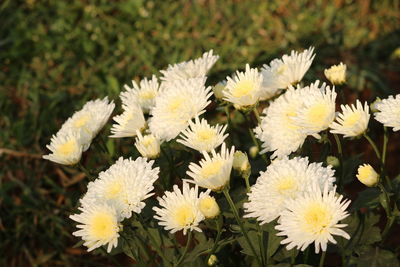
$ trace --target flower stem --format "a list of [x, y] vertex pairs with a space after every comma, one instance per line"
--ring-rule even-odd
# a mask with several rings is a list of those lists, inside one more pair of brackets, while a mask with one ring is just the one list
[[[384, 205], [381, 203], [386, 213], [387, 217], [387, 221], [384, 229], [382, 233], [382, 242], [384, 241], [389, 231], [395, 220], [395, 216], [392, 214], [390, 204], [390, 199], [388, 193], [385, 188], [380, 182], [378, 185], [384, 195], [385, 199], [385, 203]], [[396, 204], [395, 207], [396, 209]]]
[[343, 152], [342, 147], [339, 136], [337, 134], [333, 134], [334, 137], [336, 142], [338, 151], [340, 164], [341, 170], [341, 174], [338, 183], [338, 187], [340, 191], [342, 188], [342, 183], [344, 179], [344, 169]]
[[324, 265], [324, 263], [326, 255], [326, 251], [323, 251], [323, 252], [320, 259], [319, 266], [319, 267], [323, 267]]
[[257, 120], [258, 124], [262, 123], [261, 122], [260, 116], [258, 111], [256, 106], [255, 108], [254, 106], [253, 112]]
[[78, 162], [77, 166], [79, 170], [80, 170], [87, 176], [90, 181], [94, 181], [95, 180], [95, 176], [94, 178], [90, 173], [89, 170], [86, 169], [81, 163], [82, 162]]
[[382, 151], [381, 162], [381, 177], [382, 175], [385, 179], [385, 181], [390, 190], [393, 188], [392, 185], [391, 181], [386, 172], [385, 164], [386, 162], [386, 155], [387, 151], [388, 137], [387, 129], [388, 128], [384, 127], [384, 135]]
[[256, 251], [247, 234], [247, 232], [244, 228], [243, 224], [239, 217], [238, 210], [237, 210], [233, 201], [230, 196], [229, 192], [229, 188], [225, 187], [222, 192], [224, 193], [224, 195], [228, 202], [233, 212], [235, 218], [237, 222], [238, 223], [242, 233], [251, 250], [254, 255], [259, 266], [262, 266], [262, 264], [258, 256], [257, 255]]
[[213, 246], [209, 254], [210, 256], [215, 253], [215, 251], [216, 249], [221, 236], [222, 232], [221, 226], [218, 220], [218, 216], [215, 220], [216, 225], [217, 229], [217, 235]]
[[176, 264], [175, 267], [177, 267], [181, 264], [185, 257], [187, 253], [189, 245], [190, 245], [192, 237], [192, 231], [189, 231], [189, 233], [186, 245], [183, 253]]
[[376, 155], [380, 162], [381, 162], [381, 156], [379, 151], [374, 141], [368, 136], [366, 132], [364, 132], [363, 136], [364, 134], [364, 136], [370, 144], [372, 147]]

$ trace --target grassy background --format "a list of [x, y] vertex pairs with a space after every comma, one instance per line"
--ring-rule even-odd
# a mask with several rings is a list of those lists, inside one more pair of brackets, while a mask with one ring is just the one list
[[[78, 240], [70, 235], [74, 227], [68, 217], [86, 186], [80, 182], [84, 177], [80, 173], [39, 159], [46, 152], [45, 146], [64, 121], [87, 100], [108, 95], [115, 100], [123, 85], [131, 80], [149, 76], [172, 63], [196, 57], [211, 48], [221, 56], [210, 75], [209, 83], [215, 83], [246, 63], [259, 66], [292, 49], [302, 49], [312, 45], [316, 47], [317, 56], [305, 80], [323, 79], [324, 67], [344, 61], [349, 67], [348, 97], [349, 102], [358, 97], [372, 102], [377, 97], [399, 92], [399, 58], [394, 51], [400, 47], [399, 14], [399, 1], [338, 0], [300, 1], [283, 0], [279, 1], [142, 1], [72, 0], [68, 1], [34, 0], [2, 0], [0, 4], [0, 232], [1, 265], [15, 266], [28, 265], [91, 265], [108, 262], [98, 255], [80, 256], [86, 252], [81, 246], [73, 247]], [[88, 151], [84, 159], [94, 165], [105, 164], [90, 158], [97, 152]]]

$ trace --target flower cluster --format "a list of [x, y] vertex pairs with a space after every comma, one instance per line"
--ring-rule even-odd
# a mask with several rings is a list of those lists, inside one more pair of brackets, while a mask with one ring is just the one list
[[[337, 112], [337, 91], [346, 80], [346, 65], [333, 66], [323, 72], [332, 85], [318, 81], [306, 85], [301, 81], [315, 58], [314, 47], [300, 52], [293, 51], [264, 65], [259, 69], [246, 64], [243, 71], [238, 70], [212, 87], [207, 85], [207, 73], [220, 57], [211, 50], [197, 59], [170, 65], [160, 75], [124, 86], [125, 91], [121, 92], [122, 113], [115, 116], [110, 138], [134, 137], [134, 148], [141, 155], [135, 159], [121, 157], [88, 185], [86, 194], [80, 199], [79, 212], [69, 217], [79, 224], [74, 235], [82, 238], [89, 251], [105, 245], [109, 252], [118, 245], [118, 239], [125, 223], [131, 225], [142, 216], [132, 216], [142, 212], [148, 198], [157, 196], [158, 203], [150, 207], [154, 215], [148, 220], [173, 234], [181, 230], [184, 236], [189, 232], [187, 246], [175, 266], [180, 265], [191, 243], [191, 231], [201, 232], [213, 222], [218, 233], [208, 259], [214, 265], [218, 260], [214, 254], [223, 243], [219, 240], [223, 231], [240, 231], [252, 255], [257, 258], [257, 254], [245, 228], [250, 224], [272, 224], [282, 244], [289, 250], [293, 248], [303, 251], [314, 243], [315, 253], [326, 251], [329, 243], [337, 244], [334, 236], [350, 239], [344, 220], [349, 216], [347, 209], [351, 202], [343, 197], [344, 163], [340, 141], [364, 136], [372, 145], [382, 166], [380, 175], [368, 164], [359, 166], [356, 178], [367, 187], [378, 186], [385, 194], [387, 205], [384, 210], [390, 215], [390, 199], [382, 184], [381, 178], [388, 178], [383, 170], [385, 150], [381, 155], [367, 133], [370, 116], [369, 103], [356, 100], [354, 104], [342, 104]], [[103, 100], [90, 101], [63, 124], [48, 146], [52, 153], [43, 157], [66, 166], [76, 164], [109, 118], [115, 106], [105, 97]], [[372, 109], [376, 120], [397, 132], [400, 128], [400, 94], [375, 102]], [[302, 149], [304, 143], [311, 145], [315, 143], [329, 144], [330, 150], [333, 137], [337, 143], [339, 157], [321, 153], [320, 162], [313, 162], [315, 155]], [[242, 125], [240, 121], [232, 122], [230, 113], [233, 109], [245, 119], [250, 136], [244, 136], [242, 128], [234, 133], [233, 127]], [[225, 111], [222, 120], [213, 120], [206, 116], [206, 111], [218, 105]], [[230, 196], [231, 186], [243, 182], [246, 189], [234, 191], [243, 196], [236, 204]], [[221, 210], [218, 201], [223, 194], [233, 213]], [[238, 150], [247, 139], [252, 140], [248, 153]], [[233, 227], [226, 227], [233, 217], [238, 223]], [[243, 203], [244, 214], [241, 218], [238, 206]], [[260, 106], [264, 108], [261, 118], [257, 113]], [[233, 176], [245, 178], [231, 182]], [[264, 263], [265, 254], [257, 264]], [[334, 176], [339, 169], [341, 175]], [[252, 121], [252, 111], [256, 120]]]
[[105, 98], [87, 102], [82, 109], [78, 111], [62, 125], [60, 130], [52, 137], [51, 142], [47, 147], [52, 153], [48, 155], [44, 155], [43, 158], [65, 165], [72, 165], [77, 164], [80, 160], [83, 152], [89, 148], [92, 141], [107, 122], [115, 106], [113, 102], [109, 102], [107, 97]]

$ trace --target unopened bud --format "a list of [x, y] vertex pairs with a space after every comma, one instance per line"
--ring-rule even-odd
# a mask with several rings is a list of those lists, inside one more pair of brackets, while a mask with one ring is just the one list
[[256, 158], [259, 152], [259, 150], [257, 146], [252, 146], [251, 148], [250, 146], [249, 153], [250, 157], [252, 158]]
[[240, 172], [244, 172], [248, 170], [250, 167], [250, 165], [248, 159], [247, 154], [240, 151], [236, 151], [234, 154], [233, 164], [233, 168], [238, 171]]
[[373, 169], [371, 165], [367, 164], [363, 164], [365, 165], [361, 165], [358, 169], [358, 173], [356, 176], [359, 181], [365, 185], [369, 187], [374, 187], [378, 184], [379, 180], [379, 176], [377, 172]]
[[325, 69], [324, 73], [326, 77], [332, 84], [337, 85], [344, 84], [346, 81], [346, 65], [342, 63], [338, 64], [340, 65], [334, 65], [329, 68], [330, 69]]
[[217, 256], [213, 254], [209, 257], [208, 262], [208, 266], [214, 266], [218, 261], [217, 257], [215, 257]]
[[220, 213], [220, 209], [214, 197], [208, 196], [204, 196], [206, 197], [201, 198], [199, 204], [199, 208], [202, 214], [208, 219], [212, 219], [219, 215]]
[[217, 99], [223, 99], [224, 97], [223, 91], [224, 91], [226, 86], [226, 82], [224, 81], [222, 82], [221, 82], [215, 85], [212, 89], [214, 94]]
[[376, 104], [381, 102], [382, 100], [378, 97], [374, 102], [370, 104], [370, 108], [371, 112], [376, 113], [374, 112], [378, 112], [378, 109], [376, 108]]
[[337, 167], [340, 166], [340, 162], [338, 158], [334, 156], [328, 156], [326, 159], [327, 164], [333, 166], [333, 167]]

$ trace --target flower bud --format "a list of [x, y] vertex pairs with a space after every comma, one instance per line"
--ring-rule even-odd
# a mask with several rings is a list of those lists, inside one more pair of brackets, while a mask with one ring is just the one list
[[137, 132], [137, 136], [135, 140], [135, 146], [143, 157], [146, 157], [150, 159], [154, 159], [158, 157], [160, 153], [160, 143], [158, 139], [153, 135], [151, 134], [143, 136], [138, 130]]
[[202, 214], [208, 219], [212, 219], [219, 215], [220, 211], [219, 207], [214, 197], [208, 196], [208, 195], [200, 199], [199, 206], [199, 208]]
[[335, 85], [339, 85], [345, 83], [346, 81], [346, 65], [342, 63], [338, 64], [340, 65], [334, 65], [329, 68], [330, 69], [325, 69], [324, 73], [326, 77], [331, 83]]
[[208, 262], [208, 266], [214, 266], [218, 261], [217, 257], [215, 257], [217, 256], [213, 254], [209, 257]]
[[212, 88], [214, 94], [217, 99], [223, 99], [224, 95], [223, 92], [226, 86], [226, 82], [221, 82], [217, 84]]
[[378, 110], [376, 108], [376, 104], [381, 102], [382, 100], [378, 97], [374, 102], [370, 104], [370, 110], [374, 113], [378, 112]]
[[234, 154], [233, 164], [233, 168], [238, 171], [242, 173], [247, 171], [250, 169], [250, 165], [248, 159], [247, 154], [240, 151], [236, 151]]
[[259, 150], [257, 146], [252, 146], [251, 148], [250, 146], [249, 153], [250, 157], [254, 159], [255, 158], [256, 158], [259, 152]]
[[329, 156], [326, 158], [326, 162], [329, 166], [330, 165], [334, 167], [336, 167], [340, 166], [340, 162], [338, 158], [334, 156]]
[[361, 165], [358, 169], [358, 173], [356, 176], [359, 181], [365, 185], [369, 187], [374, 187], [378, 184], [379, 180], [379, 176], [377, 172], [368, 164], [363, 164], [365, 165]]

